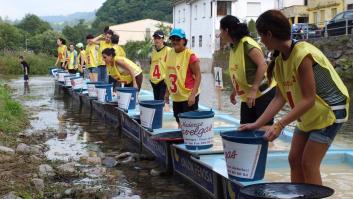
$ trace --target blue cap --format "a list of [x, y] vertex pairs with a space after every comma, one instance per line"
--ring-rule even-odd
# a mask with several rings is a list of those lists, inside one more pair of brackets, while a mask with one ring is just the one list
[[186, 39], [186, 35], [184, 31], [185, 30], [183, 30], [179, 28], [176, 28], [172, 29], [172, 30], [170, 34], [170, 37], [176, 36], [182, 39]]

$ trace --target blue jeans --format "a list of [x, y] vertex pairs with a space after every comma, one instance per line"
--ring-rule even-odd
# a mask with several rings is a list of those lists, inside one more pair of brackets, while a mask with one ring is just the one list
[[107, 83], [105, 84], [109, 83], [108, 75], [107, 74], [107, 70], [105, 65], [101, 65], [97, 67], [98, 71], [98, 81], [100, 82]]

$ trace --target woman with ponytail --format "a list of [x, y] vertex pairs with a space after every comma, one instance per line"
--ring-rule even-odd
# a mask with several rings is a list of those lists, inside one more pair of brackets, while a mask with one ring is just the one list
[[320, 172], [320, 165], [330, 145], [334, 139], [343, 122], [347, 121], [348, 117], [348, 111], [349, 97], [348, 90], [331, 64], [324, 54], [318, 49], [312, 45], [306, 42], [298, 42], [291, 39], [291, 27], [287, 18], [279, 10], [269, 10], [262, 14], [258, 19], [256, 23], [257, 29], [262, 41], [269, 50], [274, 50], [277, 57], [269, 66], [268, 77], [273, 78], [277, 83], [276, 95], [267, 108], [263, 115], [254, 123], [242, 125], [240, 129], [245, 130], [258, 129], [274, 117], [287, 102], [292, 109], [272, 126], [266, 132], [265, 136], [270, 142], [278, 137], [285, 126], [295, 121], [297, 121], [292, 140], [291, 147], [289, 154], [289, 161], [291, 172], [291, 182], [298, 183], [322, 184]]
[[114, 48], [105, 48], [102, 53], [102, 57], [107, 66], [108, 72], [112, 78], [121, 83], [125, 84], [125, 86], [130, 87], [134, 87], [138, 89], [138, 91], [140, 91], [142, 84], [143, 78], [142, 69], [136, 64], [130, 60], [125, 57], [117, 56]]
[[[272, 99], [275, 93], [275, 82], [269, 83], [266, 78], [265, 75], [267, 68], [266, 62], [263, 53], [259, 44], [250, 37], [248, 28], [246, 24], [242, 23], [234, 16], [228, 15], [223, 18], [220, 22], [220, 27], [221, 31], [220, 36], [223, 40], [231, 44], [232, 48], [230, 52], [229, 63], [229, 70], [234, 88], [230, 98], [231, 103], [236, 104], [236, 94], [241, 98], [241, 124], [250, 123], [255, 122], [263, 113]], [[273, 124], [273, 118], [266, 123], [269, 125]]]

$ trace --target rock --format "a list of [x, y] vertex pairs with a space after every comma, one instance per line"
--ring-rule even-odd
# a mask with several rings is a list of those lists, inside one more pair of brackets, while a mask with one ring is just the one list
[[85, 169], [84, 172], [87, 176], [91, 178], [95, 178], [103, 176], [105, 176], [107, 172], [106, 168], [102, 167], [97, 167], [93, 168]]
[[1, 199], [22, 199], [22, 198], [15, 195], [15, 192], [11, 192], [1, 197]]
[[45, 178], [54, 177], [55, 175], [55, 173], [53, 169], [50, 165], [44, 164], [43, 164], [39, 166], [39, 175], [41, 178]]
[[102, 162], [100, 157], [88, 157], [87, 160], [87, 164], [94, 165], [101, 165]]
[[37, 163], [38, 163], [42, 161], [43, 160], [35, 155], [31, 155], [30, 160], [32, 161], [30, 162]]
[[0, 155], [0, 163], [4, 163], [9, 162], [15, 158], [13, 155], [1, 154]]
[[103, 165], [109, 168], [115, 167], [116, 166], [118, 162], [113, 158], [109, 157], [108, 157], [104, 159], [102, 163]]
[[65, 132], [59, 132], [58, 134], [58, 138], [59, 140], [63, 140], [67, 138], [67, 133]]
[[30, 154], [31, 151], [31, 147], [23, 143], [21, 143], [17, 146], [16, 151], [18, 154]]
[[61, 175], [68, 176], [75, 176], [77, 175], [77, 171], [75, 167], [75, 163], [73, 162], [69, 163], [67, 163], [62, 165], [58, 167], [57, 166], [58, 171]]
[[9, 155], [14, 155], [15, 153], [16, 152], [12, 149], [4, 146], [0, 146], [0, 153], [3, 153]]
[[66, 195], [64, 196], [69, 196], [70, 197], [75, 193], [74, 189], [67, 189], [68, 190], [65, 190], [64, 194]]
[[43, 192], [44, 190], [45, 184], [44, 186], [44, 181], [42, 179], [36, 178], [34, 179], [32, 179], [32, 183], [33, 183], [35, 187], [38, 192]]
[[164, 171], [156, 169], [151, 169], [150, 174], [153, 176], [160, 176], [165, 173], [164, 172]]

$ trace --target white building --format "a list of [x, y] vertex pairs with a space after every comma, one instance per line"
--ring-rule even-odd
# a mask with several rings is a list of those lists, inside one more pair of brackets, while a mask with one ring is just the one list
[[293, 6], [305, 6], [303, 5], [307, 6], [308, 2], [308, 0], [275, 0], [275, 3], [278, 8], [281, 9]]
[[151, 19], [143, 19], [145, 20], [140, 20], [116, 25], [110, 26], [110, 29], [119, 34], [120, 40], [119, 38], [119, 43], [120, 45], [124, 45], [129, 41], [144, 41], [145, 37], [147, 36], [152, 37], [153, 33], [157, 30], [158, 30], [158, 25], [162, 24], [165, 26], [173, 27], [171, 26], [173, 25], [167, 22], [164, 22]]
[[276, 0], [202, 0], [173, 0], [173, 23], [174, 27], [182, 28], [185, 32], [189, 41], [188, 45], [199, 57], [201, 61], [202, 71], [210, 71], [212, 67], [212, 57], [215, 50], [219, 48], [220, 40], [215, 36], [219, 34], [220, 25], [220, 20], [226, 15], [233, 15], [237, 17], [242, 21], [249, 21], [252, 19], [256, 20], [260, 14], [267, 10], [276, 8]]

